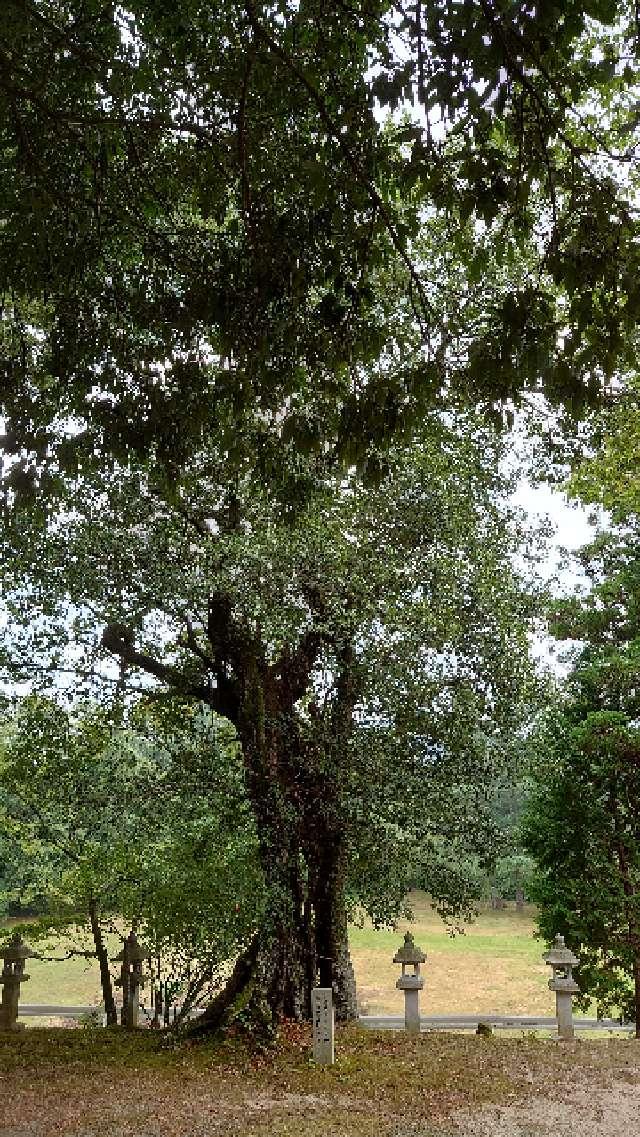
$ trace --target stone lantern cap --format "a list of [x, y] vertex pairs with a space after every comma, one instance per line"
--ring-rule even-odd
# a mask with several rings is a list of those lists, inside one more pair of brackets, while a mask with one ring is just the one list
[[406, 932], [404, 938], [404, 944], [397, 952], [393, 959], [393, 963], [408, 964], [421, 964], [426, 962], [426, 954], [419, 948], [415, 944], [412, 933]]
[[11, 963], [24, 961], [28, 958], [35, 958], [37, 953], [33, 952], [29, 945], [23, 940], [21, 934], [17, 932], [3, 945], [0, 945], [0, 957], [6, 961]]
[[[402, 964], [402, 973], [396, 983], [396, 988], [406, 992], [423, 990], [424, 980], [420, 974], [420, 965], [426, 961], [426, 955], [415, 945], [412, 933], [406, 932], [404, 939], [404, 943], [394, 957], [393, 962]], [[409, 964], [413, 967], [413, 974], [407, 974], [406, 969]]]
[[579, 965], [580, 961], [565, 944], [564, 935], [557, 934], [554, 944], [550, 951], [543, 956], [544, 962], [555, 968], [570, 968]]
[[546, 963], [553, 968], [553, 977], [548, 983], [549, 989], [559, 994], [571, 995], [579, 993], [579, 987], [572, 975], [572, 967], [578, 965], [580, 961], [566, 946], [562, 935], [557, 935], [553, 947], [543, 958]]
[[114, 961], [121, 962], [126, 961], [130, 963], [137, 963], [142, 962], [148, 958], [149, 953], [148, 949], [138, 943], [135, 933], [131, 932], [127, 938], [123, 947], [122, 951], [113, 957]]

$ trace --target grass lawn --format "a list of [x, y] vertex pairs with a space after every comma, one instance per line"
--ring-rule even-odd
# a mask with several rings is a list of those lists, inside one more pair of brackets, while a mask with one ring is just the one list
[[416, 1039], [390, 1032], [370, 1033], [351, 1026], [338, 1032], [336, 1065], [319, 1069], [310, 1059], [310, 1035], [307, 1027], [286, 1026], [276, 1050], [251, 1054], [237, 1037], [218, 1045], [176, 1043], [172, 1049], [162, 1049], [163, 1038], [146, 1031], [132, 1035], [110, 1030], [31, 1030], [16, 1036], [0, 1035], [0, 1132], [9, 1137], [239, 1137], [373, 1137], [441, 1137], [452, 1132], [449, 1122], [455, 1111], [471, 1109], [473, 1117], [485, 1102], [512, 1107], [535, 1100], [560, 1098], [569, 1090], [582, 1086], [589, 1095], [606, 1086], [615, 1097], [636, 1094], [640, 1086], [640, 1053], [634, 1043], [606, 1040], [561, 1044], [530, 1038], [424, 1035]]
[[400, 969], [391, 962], [406, 930], [412, 930], [416, 942], [428, 956], [424, 966], [425, 988], [421, 998], [421, 1009], [424, 1014], [491, 1012], [510, 1014], [555, 1014], [555, 1000], [547, 985], [551, 970], [541, 961], [545, 945], [534, 937], [535, 925], [534, 910], [527, 907], [521, 914], [513, 908], [483, 911], [474, 923], [467, 925], [463, 935], [451, 936], [423, 893], [415, 892], [410, 897], [414, 915], [413, 923], [400, 922], [397, 931], [376, 930], [368, 924], [350, 930], [351, 952], [355, 967], [360, 1001], [371, 1014], [402, 1014], [404, 1009], [403, 994], [394, 988]]
[[[31, 1004], [54, 1003], [64, 1005], [75, 1005], [98, 1004], [101, 999], [99, 973], [97, 961], [76, 956], [58, 961], [30, 959], [26, 963], [26, 970], [30, 977], [21, 990], [21, 1000]], [[33, 943], [34, 950], [45, 955], [63, 957], [70, 946], [92, 951], [92, 938], [87, 934], [64, 939]], [[0, 922], [0, 926], [11, 926], [18, 923], [22, 926], [25, 921], [9, 920]], [[119, 950], [115, 937], [110, 937], [114, 954]], [[24, 937], [29, 943], [28, 931]]]
[[[425, 987], [421, 1001], [422, 1013], [475, 1012], [554, 1014], [554, 998], [546, 986], [550, 971], [542, 962], [543, 944], [533, 938], [534, 922], [532, 909], [519, 914], [513, 909], [483, 912], [476, 922], [467, 926], [465, 934], [452, 938], [421, 892], [410, 897], [416, 920], [411, 924], [402, 921], [397, 930], [375, 930], [370, 925], [352, 928], [350, 934], [352, 958], [355, 966], [360, 1003], [373, 1013], [403, 1013], [403, 995], [394, 987], [400, 969], [391, 962], [407, 927], [413, 931], [417, 943], [428, 955], [424, 969]], [[22, 990], [23, 1001], [29, 1003], [93, 1004], [100, 1001], [99, 979], [96, 961], [74, 958], [63, 962], [28, 961], [28, 972], [31, 977]], [[64, 954], [52, 944], [51, 954]]]

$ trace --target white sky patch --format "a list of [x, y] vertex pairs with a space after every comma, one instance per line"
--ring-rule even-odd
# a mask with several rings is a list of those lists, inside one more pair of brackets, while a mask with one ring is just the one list
[[[523, 479], [513, 497], [514, 504], [523, 509], [532, 521], [551, 520], [555, 530], [548, 547], [548, 555], [537, 568], [554, 593], [568, 596], [586, 592], [590, 584], [572, 554], [595, 538], [597, 530], [607, 526], [608, 516], [605, 511], [568, 498], [564, 492], [547, 485], [533, 485]], [[579, 645], [579, 641], [557, 641], [545, 634], [533, 634], [530, 641], [533, 658], [542, 669], [550, 670], [560, 679], [567, 675]]]
[[525, 511], [532, 521], [540, 521], [549, 517], [555, 528], [555, 535], [550, 543], [549, 556], [542, 569], [546, 578], [558, 576], [562, 584], [571, 590], [584, 581], [576, 563], [567, 555], [567, 551], [574, 552], [594, 538], [598, 522], [601, 526], [606, 523], [606, 515], [580, 503], [569, 499], [566, 494], [547, 485], [535, 486], [523, 480], [518, 487], [513, 498], [514, 504]]

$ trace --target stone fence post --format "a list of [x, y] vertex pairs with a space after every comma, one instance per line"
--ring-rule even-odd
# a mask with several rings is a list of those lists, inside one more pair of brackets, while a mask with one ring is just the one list
[[543, 958], [545, 963], [552, 967], [553, 975], [548, 985], [550, 990], [555, 991], [556, 995], [556, 1012], [558, 1035], [560, 1039], [569, 1040], [574, 1038], [574, 1030], [572, 1008], [572, 1001], [573, 995], [579, 992], [579, 988], [572, 975], [572, 968], [580, 963], [579, 959], [565, 946], [564, 936], [557, 934], [552, 949]]
[[25, 959], [32, 958], [36, 955], [23, 940], [19, 933], [15, 933], [4, 947], [0, 951], [0, 956], [3, 960], [3, 967], [0, 976], [0, 984], [2, 988], [2, 999], [0, 1005], [0, 1030], [7, 1031], [15, 1031], [23, 1029], [23, 1024], [18, 1023], [20, 988], [21, 983], [28, 980], [30, 976], [24, 972]]
[[[420, 1028], [419, 993], [424, 987], [424, 980], [420, 973], [420, 965], [426, 961], [426, 955], [415, 945], [412, 933], [406, 932], [404, 939], [404, 943], [394, 957], [393, 962], [402, 964], [402, 973], [396, 983], [396, 988], [405, 991], [405, 1031], [414, 1034], [419, 1034]], [[407, 974], [407, 966], [412, 966], [414, 972]]]

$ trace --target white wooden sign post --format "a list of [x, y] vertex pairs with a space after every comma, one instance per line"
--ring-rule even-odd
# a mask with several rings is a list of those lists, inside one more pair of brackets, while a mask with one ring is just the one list
[[313, 988], [312, 995], [313, 1045], [313, 1059], [320, 1064], [334, 1064], [335, 1058], [334, 1040], [335, 1028], [332, 988]]

